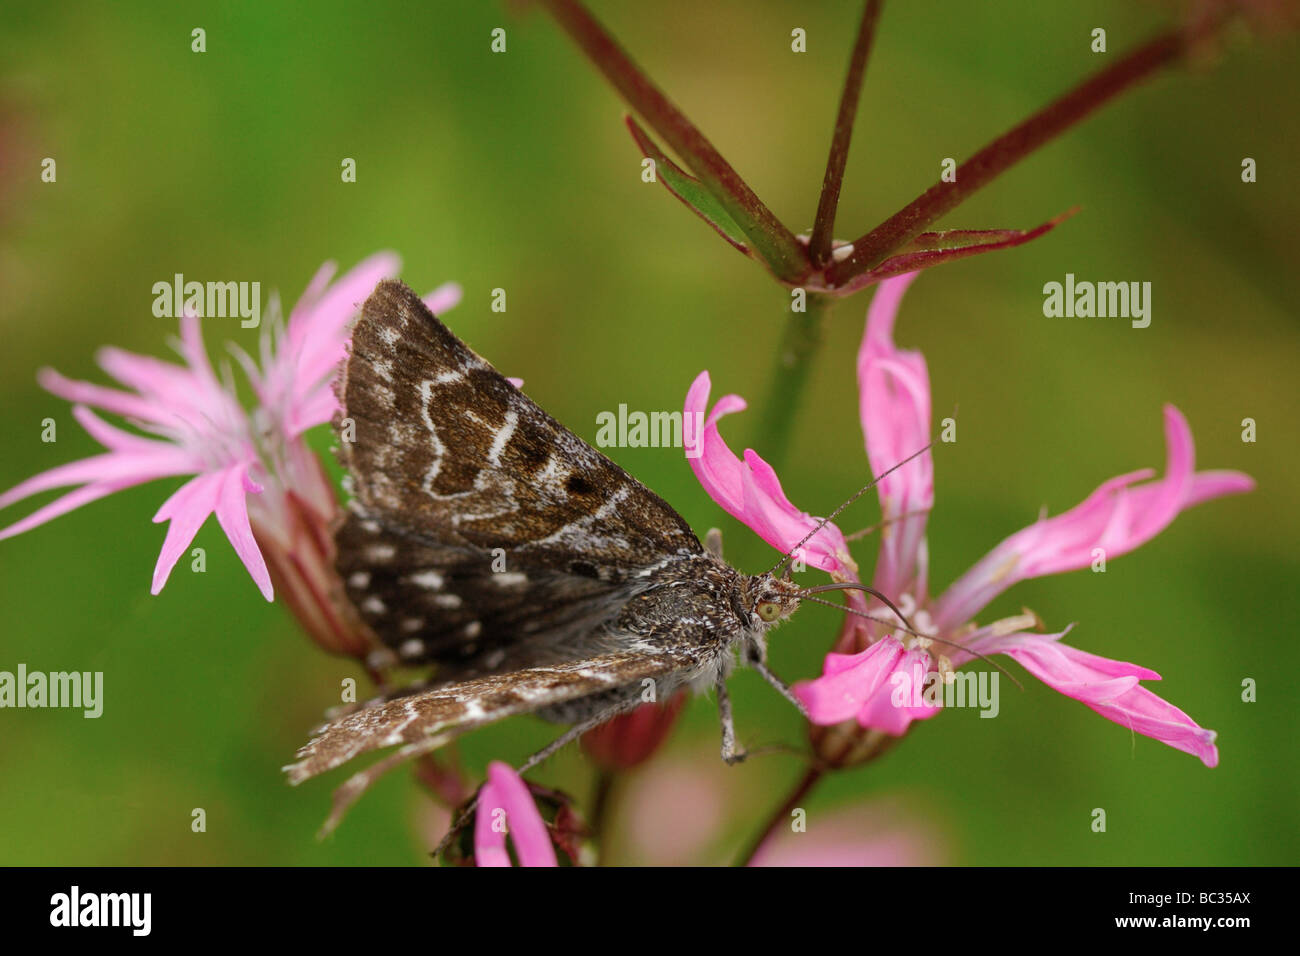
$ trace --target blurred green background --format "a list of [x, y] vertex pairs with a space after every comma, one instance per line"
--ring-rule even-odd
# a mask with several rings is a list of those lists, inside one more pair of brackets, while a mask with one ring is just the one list
[[[834, 777], [807, 803], [811, 817], [877, 798], [912, 808], [942, 839], [948, 861], [969, 864], [1290, 864], [1298, 861], [1296, 553], [1296, 397], [1297, 48], [1290, 40], [1231, 44], [1221, 63], [1163, 74], [1008, 173], [942, 222], [947, 227], [1030, 227], [1078, 203], [1083, 212], [1032, 245], [943, 267], [917, 280], [899, 315], [898, 342], [926, 352], [938, 418], [959, 405], [959, 442], [937, 450], [931, 584], [939, 589], [1041, 509], [1068, 509], [1108, 476], [1164, 462], [1160, 403], [1175, 402], [1191, 421], [1201, 467], [1245, 469], [1259, 481], [1255, 494], [1202, 505], [1103, 575], [1083, 572], [1019, 585], [981, 616], [988, 620], [1030, 606], [1084, 649], [1158, 669], [1160, 694], [1221, 734], [1218, 769], [1111, 723], [1028, 678], [1024, 694], [1004, 683], [999, 720], [958, 710], [921, 725], [883, 760]], [[448, 323], [561, 421], [591, 441], [602, 409], [677, 409], [693, 376], [709, 368], [717, 395], [738, 391], [756, 406], [722, 426], [734, 448], [766, 449], [756, 427], [789, 296], [658, 187], [644, 184], [618, 99], [545, 14], [498, 4], [225, 4], [189, 9], [160, 4], [8, 4], [0, 15], [0, 487], [99, 449], [33, 380], [39, 366], [102, 382], [92, 355], [104, 343], [162, 356], [175, 323], [151, 316], [152, 283], [173, 276], [258, 280], [291, 303], [323, 260], [347, 267], [385, 247], [403, 255], [405, 280], [421, 291], [455, 278], [467, 291]], [[147, 594], [164, 529], [149, 522], [175, 481], [123, 492], [0, 545], [0, 669], [104, 670], [105, 715], [90, 721], [73, 711], [0, 710], [0, 864], [340, 864], [425, 862], [434, 839], [425, 798], [404, 771], [388, 776], [325, 843], [313, 839], [341, 774], [291, 790], [279, 772], [353, 669], [309, 644], [284, 608], [264, 603], [212, 520], [200, 532], [208, 573], [179, 566], [161, 597]], [[1176, 7], [1112, 2], [1065, 6], [1012, 0], [995, 4], [887, 4], [867, 78], [836, 234], [858, 236], [936, 180], [942, 157], [962, 158], [1101, 65], [1088, 32], [1106, 27], [1112, 58], [1167, 22]], [[859, 4], [594, 2], [594, 10], [792, 229], [810, 227]], [[826, 513], [867, 479], [852, 367], [869, 293], [837, 304], [781, 477], [792, 501]], [[610, 448], [611, 456], [676, 506], [698, 531], [721, 525], [730, 561], [753, 572], [771, 564], [771, 550], [709, 501], [677, 450]], [[727, 859], [802, 771], [795, 756], [772, 754], [727, 771], [729, 809], [700, 860]], [[1142, 331], [1121, 320], [1043, 318], [1041, 286], [1069, 272], [1082, 279], [1151, 281], [1154, 321]], [[740, 736], [750, 746], [803, 743], [799, 717], [751, 672], [732, 680]], [[833, 611], [809, 607], [772, 639], [773, 663], [788, 680], [816, 675], [839, 620]], [[664, 761], [719, 767], [714, 705], [694, 700], [663, 755], [625, 782], [624, 796]], [[496, 757], [517, 762], [555, 731], [529, 717], [481, 731], [462, 746], [471, 770]], [[587, 800], [591, 768], [571, 749], [535, 775]], [[216, 319], [205, 328], [214, 354], [225, 337], [251, 348], [257, 333]], [[874, 499], [844, 517], [846, 531], [876, 520]], [[507, 28], [508, 53], [490, 53], [489, 32]], [[57, 445], [39, 441], [46, 415], [60, 423]], [[357, 159], [358, 182], [340, 183], [341, 158]], [[57, 159], [58, 183], [39, 182], [44, 156]], [[492, 288], [508, 290], [508, 313], [490, 312]], [[807, 29], [808, 53], [790, 52], [792, 28]], [[1090, 831], [1092, 808], [1107, 809], [1108, 833]], [[1245, 156], [1258, 160], [1258, 183], [1240, 182]], [[1240, 441], [1242, 418], [1258, 421], [1258, 443]], [[207, 53], [190, 52], [193, 27], [207, 29]], [[207, 809], [207, 833], [190, 832], [193, 807]], [[1258, 703], [1241, 702], [1242, 679], [1258, 680]], [[856, 555], [868, 571], [875, 544], [862, 541]], [[636, 861], [615, 842], [611, 862]]]

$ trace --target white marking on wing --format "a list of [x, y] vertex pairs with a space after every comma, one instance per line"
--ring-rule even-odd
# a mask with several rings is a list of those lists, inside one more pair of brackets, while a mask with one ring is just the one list
[[420, 403], [421, 417], [427, 429], [431, 448], [432, 461], [422, 480], [422, 488], [432, 496], [437, 497], [432, 488], [441, 468], [442, 459], [446, 449], [438, 436], [437, 429], [433, 422], [429, 412], [432, 398], [432, 391], [437, 381], [425, 380], [420, 383]]
[[518, 422], [518, 414], [514, 409], [508, 409], [504, 416], [504, 423], [496, 433], [488, 453], [488, 460], [491, 465], [495, 466], [499, 465], [501, 455], [516, 429]]
[[434, 570], [425, 570], [408, 575], [405, 579], [411, 584], [431, 590], [441, 590], [445, 584], [445, 579], [442, 574]]

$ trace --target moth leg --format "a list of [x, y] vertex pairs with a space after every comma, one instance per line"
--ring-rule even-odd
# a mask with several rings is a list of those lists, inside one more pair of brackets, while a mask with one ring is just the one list
[[721, 725], [722, 736], [721, 755], [723, 760], [729, 765], [733, 765], [743, 761], [747, 756], [746, 752], [737, 748], [735, 729], [730, 700], [724, 680], [720, 675], [715, 684]]
[[[594, 715], [574, 725], [554, 740], [530, 756], [517, 769], [517, 773], [524, 774], [588, 731], [616, 717], [641, 705], [642, 701], [638, 695], [630, 699], [618, 701]], [[479, 795], [477, 792], [449, 829], [431, 855], [436, 858], [440, 856], [455, 836], [472, 818], [478, 806]]]
[[809, 716], [804, 704], [795, 696], [786, 683], [766, 666], [764, 649], [759, 644], [747, 643], [744, 648], [743, 653], [745, 663], [759, 673], [761, 677], [781, 694], [786, 699], [808, 720]]
[[714, 557], [720, 560], [723, 560], [722, 535], [721, 530], [717, 528], [710, 528], [706, 534], [705, 540], [704, 544], [707, 552]]

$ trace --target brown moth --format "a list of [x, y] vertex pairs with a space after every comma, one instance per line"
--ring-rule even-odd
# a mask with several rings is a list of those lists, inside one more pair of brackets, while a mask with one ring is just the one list
[[286, 770], [295, 785], [371, 751], [395, 747], [392, 753], [348, 781], [338, 792], [329, 826], [380, 773], [478, 727], [516, 714], [531, 713], [573, 726], [522, 766], [527, 769], [593, 727], [651, 700], [664, 700], [682, 685], [716, 690], [722, 723], [722, 757], [740, 761], [725, 681], [737, 653], [797, 706], [801, 706], [766, 665], [765, 634], [811, 594], [780, 574], [786, 559], [765, 574], [747, 575], [723, 562], [715, 535], [706, 549], [670, 505], [556, 421], [449, 331], [408, 287], [397, 281], [382, 281], [363, 306], [339, 386], [343, 419], [352, 420], [355, 440], [340, 443], [354, 498], [337, 536], [338, 568], [350, 599], [385, 646], [404, 663], [432, 667], [429, 683], [356, 710], [323, 727]]

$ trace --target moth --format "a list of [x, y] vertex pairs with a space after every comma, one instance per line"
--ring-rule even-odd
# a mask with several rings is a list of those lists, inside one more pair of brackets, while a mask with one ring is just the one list
[[386, 649], [405, 665], [432, 667], [430, 682], [342, 716], [319, 731], [286, 770], [295, 784], [382, 748], [395, 750], [342, 785], [328, 827], [384, 771], [488, 723], [527, 712], [571, 727], [521, 766], [525, 771], [592, 728], [642, 704], [650, 687], [659, 701], [683, 687], [715, 690], [722, 724], [721, 757], [731, 764], [741, 759], [725, 682], [738, 656], [802, 711], [801, 704], [766, 664], [766, 634], [818, 591], [863, 585], [800, 587], [789, 578], [789, 555], [767, 573], [748, 575], [723, 562], [719, 535], [711, 531], [706, 547], [666, 502], [558, 422], [448, 330], [403, 283], [381, 281], [363, 306], [339, 382], [341, 421], [350, 420], [353, 440], [339, 442], [354, 498], [336, 535], [337, 567], [349, 598]]

